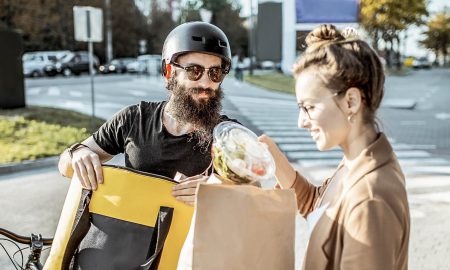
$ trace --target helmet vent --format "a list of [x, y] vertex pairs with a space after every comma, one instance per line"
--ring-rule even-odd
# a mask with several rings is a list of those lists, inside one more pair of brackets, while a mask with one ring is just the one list
[[192, 36], [192, 39], [195, 41], [199, 41], [205, 43], [205, 41], [204, 37], [196, 36]]
[[219, 46], [222, 47], [227, 47], [227, 42], [225, 42], [219, 39]]

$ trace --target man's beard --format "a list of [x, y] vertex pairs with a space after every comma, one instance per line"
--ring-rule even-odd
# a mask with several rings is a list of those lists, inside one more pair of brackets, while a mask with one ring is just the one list
[[[221, 116], [220, 112], [222, 108], [221, 102], [223, 98], [223, 93], [220, 87], [216, 90], [209, 88], [188, 88], [182, 85], [179, 85], [174, 76], [170, 80], [168, 84], [168, 89], [172, 95], [172, 99], [170, 111], [177, 121], [182, 124], [191, 123], [195, 128], [193, 135], [198, 141], [197, 146], [199, 146], [202, 151], [207, 151], [212, 141], [212, 133], [214, 128], [220, 121]], [[202, 99], [194, 100], [193, 95], [203, 93], [209, 95], [207, 100]]]

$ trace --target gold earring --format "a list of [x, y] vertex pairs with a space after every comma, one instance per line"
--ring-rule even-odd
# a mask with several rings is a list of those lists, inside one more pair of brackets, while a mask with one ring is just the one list
[[354, 122], [353, 121], [353, 114], [352, 114], [347, 117], [347, 118], [350, 123]]

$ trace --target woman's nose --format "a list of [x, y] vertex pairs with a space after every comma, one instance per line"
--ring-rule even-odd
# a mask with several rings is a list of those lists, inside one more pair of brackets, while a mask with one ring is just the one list
[[298, 127], [301, 128], [306, 128], [309, 124], [309, 119], [307, 114], [302, 110], [300, 110], [298, 120]]

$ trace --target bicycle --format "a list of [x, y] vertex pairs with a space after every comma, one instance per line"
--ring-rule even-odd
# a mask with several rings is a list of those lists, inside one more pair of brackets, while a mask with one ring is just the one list
[[[14, 266], [16, 270], [20, 269], [23, 270], [42, 270], [43, 266], [40, 261], [42, 251], [44, 246], [51, 246], [54, 238], [42, 238], [41, 234], [33, 234], [29, 237], [19, 235], [5, 229], [0, 228], [0, 234], [8, 238], [0, 238], [0, 244], [0, 245], [8, 256], [11, 262]], [[17, 249], [17, 250], [12, 257], [5, 247], [1, 242], [2, 241], [6, 241], [12, 243]], [[23, 250], [29, 247], [30, 248], [30, 253], [27, 260], [24, 265]], [[19, 264], [15, 259], [16, 254], [20, 252], [21, 256], [21, 263]], [[27, 245], [28, 247], [22, 248], [16, 243]]]

